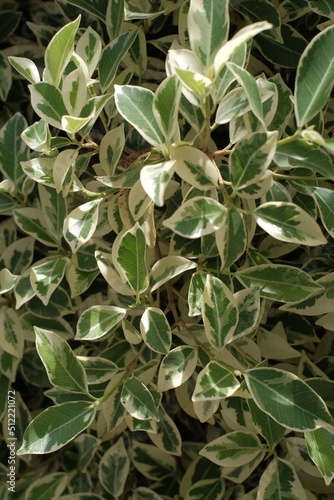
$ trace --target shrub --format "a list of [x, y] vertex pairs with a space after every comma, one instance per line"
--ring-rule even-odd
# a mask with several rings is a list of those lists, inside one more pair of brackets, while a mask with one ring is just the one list
[[245, 0], [137, 1], [61, 0], [38, 5], [28, 24], [36, 39], [12, 36], [20, 19], [13, 1], [3, 13], [1, 98], [5, 101], [0, 136], [1, 193], [0, 326], [1, 414], [3, 418], [1, 499], [14, 490], [20, 499], [52, 499], [211, 500], [333, 499], [334, 400], [333, 396], [334, 266], [333, 126], [334, 28], [328, 2]]

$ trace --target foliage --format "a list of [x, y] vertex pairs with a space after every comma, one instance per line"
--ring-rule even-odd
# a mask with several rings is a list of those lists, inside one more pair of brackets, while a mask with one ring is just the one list
[[[3, 102], [0, 137], [0, 215], [0, 325], [0, 415], [4, 418], [1, 455], [7, 465], [7, 391], [12, 385], [16, 392], [16, 498], [28, 499], [220, 500], [333, 499], [334, 398], [333, 391], [334, 257], [333, 133], [334, 31], [332, 2], [247, 0], [133, 0], [63, 0], [30, 3], [26, 25], [15, 0], [8, 0], [1, 15], [0, 96]], [[8, 498], [6, 465], [1, 466], [0, 498]]]

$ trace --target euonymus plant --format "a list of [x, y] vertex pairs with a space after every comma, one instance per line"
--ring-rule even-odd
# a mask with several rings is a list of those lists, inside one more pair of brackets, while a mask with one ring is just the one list
[[7, 390], [16, 390], [16, 494], [19, 499], [228, 500], [297, 500], [332, 499], [334, 494], [334, 348], [334, 228], [333, 159], [334, 100], [330, 97], [334, 79], [334, 5], [331, 1], [207, 0], [64, 0], [31, 3], [25, 37], [17, 28], [20, 18], [16, 1], [8, 0], [0, 18], [2, 34], [0, 94], [3, 101], [0, 137], [0, 214], [0, 368], [2, 429], [0, 498], [8, 499]]

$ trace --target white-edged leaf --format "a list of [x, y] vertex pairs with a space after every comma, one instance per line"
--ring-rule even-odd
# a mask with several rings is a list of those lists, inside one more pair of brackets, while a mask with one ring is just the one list
[[307, 46], [300, 59], [298, 65], [295, 86], [295, 106], [296, 118], [298, 127], [302, 127], [312, 119], [326, 104], [334, 83], [334, 57], [331, 48], [334, 42], [334, 27], [330, 26], [316, 35]]
[[310, 456], [323, 476], [326, 485], [329, 486], [334, 477], [334, 465], [333, 461], [334, 443], [334, 430], [329, 428], [320, 428], [313, 431], [306, 432], [305, 437], [308, 451]]
[[229, 13], [227, 0], [192, 0], [188, 14], [188, 25], [189, 39], [192, 50], [196, 55], [202, 66], [204, 74], [212, 64], [215, 56], [218, 51], [224, 44], [227, 40], [229, 29]]
[[147, 344], [149, 348], [156, 352], [163, 354], [167, 354], [170, 349], [172, 337], [170, 326], [164, 313], [159, 309], [155, 307], [147, 307], [140, 321], [140, 329], [143, 340]]
[[181, 95], [181, 85], [175, 74], [164, 79], [157, 89], [154, 96], [153, 105], [153, 113], [167, 141], [171, 139], [177, 127], [178, 121], [179, 103]]
[[152, 442], [160, 449], [171, 455], [182, 456], [182, 439], [179, 431], [176, 425], [172, 419], [161, 406], [159, 409], [159, 420], [156, 424], [156, 432], [149, 435]]
[[113, 261], [120, 275], [124, 282], [129, 284], [137, 296], [146, 290], [148, 285], [148, 281], [146, 263], [146, 244], [144, 231], [141, 228], [137, 222], [133, 228], [118, 236], [113, 247]]
[[267, 414], [262, 411], [255, 403], [252, 399], [248, 399], [247, 401], [251, 414], [253, 423], [258, 430], [261, 435], [265, 438], [269, 446], [269, 450], [273, 450], [282, 439], [286, 433], [286, 429], [274, 420]]
[[79, 39], [76, 46], [76, 53], [84, 62], [88, 70], [88, 76], [92, 75], [100, 59], [101, 54], [102, 44], [101, 39], [97, 32], [89, 25], [83, 34]]
[[73, 51], [74, 43], [74, 39], [81, 20], [81, 16], [79, 16], [73, 22], [69, 23], [58, 31], [51, 40], [46, 49], [45, 54], [45, 65], [47, 77], [49, 82], [57, 87], [61, 80], [64, 70], [71, 58]]
[[175, 161], [173, 160], [163, 162], [151, 165], [145, 165], [140, 171], [140, 180], [143, 188], [149, 197], [153, 200], [156, 205], [160, 206], [164, 206], [164, 197], [166, 189], [174, 173], [175, 169]]
[[114, 306], [100, 305], [92, 306], [82, 313], [78, 321], [77, 328], [76, 339], [83, 340], [98, 340], [108, 334], [124, 317], [126, 313], [126, 309]]
[[317, 222], [303, 209], [294, 203], [284, 202], [268, 202], [257, 207], [254, 213], [258, 225], [272, 236], [282, 241], [304, 245], [313, 246], [317, 246], [322, 244], [326, 244], [327, 241], [322, 232]]
[[209, 94], [212, 83], [210, 79], [204, 76], [200, 73], [195, 73], [184, 69], [176, 68], [175, 71], [178, 77], [182, 83], [184, 87], [188, 90], [188, 92], [194, 95], [193, 100], [195, 103], [198, 98], [201, 101]]
[[260, 291], [258, 287], [254, 287], [241, 290], [235, 293], [234, 296], [239, 313], [238, 322], [237, 326], [233, 334], [233, 340], [247, 335], [254, 330], [258, 322], [260, 314]]
[[112, 261], [112, 257], [111, 253], [103, 252], [99, 250], [95, 252], [95, 257], [100, 271], [102, 275], [109, 285], [115, 290], [123, 295], [133, 295], [133, 291], [129, 284], [123, 282], [121, 278]]
[[66, 472], [55, 472], [44, 475], [40, 478], [32, 482], [25, 491], [24, 500], [52, 500], [59, 496], [61, 496], [67, 485], [68, 479]]
[[137, 36], [137, 31], [130, 31], [121, 34], [106, 46], [102, 52], [101, 59], [99, 63], [99, 74], [101, 89], [104, 93], [107, 90], [113, 81], [116, 75], [118, 67], [121, 61], [130, 48]]
[[106, 13], [106, 25], [107, 31], [111, 40], [115, 39], [119, 35], [121, 31], [124, 15], [124, 0], [116, 0], [108, 3]]
[[314, 187], [312, 190], [312, 194], [315, 200], [318, 207], [320, 216], [323, 223], [326, 229], [332, 238], [334, 238], [334, 191], [326, 188]]
[[260, 295], [265, 297], [284, 302], [294, 302], [305, 299], [315, 292], [320, 291], [321, 284], [313, 281], [308, 274], [301, 270], [292, 266], [268, 264], [263, 264], [237, 271], [236, 276], [246, 287], [258, 286], [260, 289]]
[[219, 363], [212, 361], [207, 364], [197, 376], [195, 388], [192, 397], [192, 401], [202, 401], [222, 399], [231, 396], [240, 386], [240, 384], [236, 378], [231, 372], [224, 368]]
[[164, 221], [164, 225], [172, 230], [176, 233], [187, 238], [194, 239], [212, 233], [221, 227], [225, 220], [227, 209], [216, 200], [203, 196], [199, 196], [188, 200], [181, 205], [171, 217]]
[[52, 294], [56, 289], [64, 277], [66, 267], [69, 262], [69, 258], [57, 256], [55, 257], [48, 257], [38, 262], [31, 268], [30, 281], [32, 287], [35, 293], [46, 307]]
[[160, 365], [158, 379], [158, 391], [164, 391], [178, 387], [191, 377], [197, 365], [197, 351], [194, 347], [183, 345], [184, 346], [179, 346], [170, 351], [163, 359]]
[[230, 342], [238, 322], [238, 311], [236, 303], [232, 293], [222, 281], [215, 277], [207, 274], [206, 282], [203, 294], [202, 309], [202, 313], [206, 336], [212, 346], [218, 350], [220, 350]]
[[63, 99], [69, 115], [75, 117], [79, 116], [80, 112], [87, 100], [87, 78], [82, 67], [80, 65], [78, 68], [67, 75], [64, 80], [62, 88], [62, 93]]
[[157, 289], [165, 283], [176, 277], [178, 275], [196, 267], [196, 263], [195, 262], [180, 256], [168, 256], [160, 259], [154, 264], [150, 272], [149, 278], [150, 282], [151, 293]]
[[40, 82], [40, 76], [37, 67], [34, 62], [27, 58], [14, 56], [8, 56], [9, 61], [14, 68], [32, 84]]
[[21, 134], [28, 126], [26, 119], [19, 113], [17, 113], [7, 121], [0, 131], [0, 168], [5, 177], [13, 182], [15, 186], [20, 183], [23, 173], [21, 165], [21, 161], [27, 161], [29, 158], [28, 146], [21, 140]]
[[159, 417], [158, 409], [152, 394], [146, 386], [136, 377], [132, 376], [125, 381], [122, 388], [121, 398], [121, 402], [125, 409], [135, 418], [142, 420], [152, 419], [158, 421]]
[[50, 234], [46, 226], [46, 222], [42, 213], [40, 209], [28, 207], [21, 208], [15, 209], [13, 211], [14, 218], [17, 225], [22, 231], [28, 233], [39, 241], [48, 246], [54, 247], [58, 245], [57, 244], [54, 238]]
[[29, 454], [40, 454], [49, 453], [58, 450], [70, 441], [91, 424], [95, 417], [96, 409], [91, 407], [91, 403], [79, 401], [80, 402], [68, 402], [55, 406], [49, 407], [37, 416], [29, 425], [25, 431], [23, 441], [21, 448], [17, 451], [18, 455]]
[[233, 37], [233, 38], [223, 45], [218, 51], [215, 56], [214, 61], [214, 66], [215, 74], [218, 75], [222, 67], [232, 56], [237, 49], [243, 44], [261, 32], [272, 28], [271, 24], [265, 21], [255, 23], [247, 26], [238, 31]]
[[133, 495], [133, 500], [162, 500], [162, 497], [155, 492], [151, 489], [144, 487], [139, 487], [134, 490]]
[[122, 154], [125, 143], [124, 124], [123, 124], [111, 130], [104, 135], [100, 144], [99, 153], [99, 158], [103, 169], [107, 175], [114, 175], [117, 164]]
[[30, 160], [26, 161], [22, 161], [22, 164], [21, 164], [23, 172], [30, 178], [39, 183], [45, 184], [52, 187], [55, 187], [53, 175], [53, 169], [55, 162], [55, 158], [42, 157], [40, 158], [34, 158]]
[[274, 368], [268, 368], [262, 367], [248, 370], [244, 373], [245, 379], [249, 390], [255, 402], [260, 408], [277, 422], [287, 428], [299, 431], [304, 431], [313, 430], [323, 426], [334, 426], [334, 422], [323, 400], [304, 382], [295, 375], [289, 372]]
[[241, 466], [247, 464], [259, 454], [262, 450], [261, 442], [256, 434], [250, 432], [234, 431], [226, 434], [212, 441], [200, 450], [199, 454], [220, 466], [231, 467]]
[[224, 479], [220, 478], [214, 479], [204, 479], [194, 482], [187, 492], [183, 500], [196, 500], [201, 498], [205, 498], [207, 500], [221, 500], [224, 498], [225, 490], [225, 486]]
[[6, 306], [2, 306], [0, 309], [0, 326], [1, 330], [0, 343], [0, 348], [11, 355], [18, 359], [22, 358], [23, 353], [24, 349], [24, 335], [22, 327], [18, 313], [14, 310]]
[[56, 86], [46, 82], [40, 82], [29, 86], [28, 86], [31, 96], [31, 104], [37, 115], [50, 125], [60, 129], [62, 128], [62, 117], [68, 114], [61, 92]]
[[266, 498], [271, 499], [276, 497], [277, 493], [283, 498], [287, 500], [307, 500], [306, 493], [292, 465], [289, 462], [276, 457], [269, 465], [261, 477], [258, 490], [257, 498], [265, 499]]
[[247, 238], [244, 219], [242, 214], [238, 211], [234, 209], [229, 209], [227, 213], [226, 221], [220, 229], [215, 232], [215, 238], [221, 261], [221, 268], [223, 269], [230, 268], [233, 263], [243, 254], [246, 248], [246, 240]]
[[205, 288], [206, 280], [207, 273], [200, 271], [192, 274], [189, 288], [188, 295], [189, 316], [196, 316], [202, 314], [202, 301], [203, 293]]
[[73, 253], [74, 253], [93, 236], [98, 222], [98, 209], [102, 199], [98, 199], [87, 202], [71, 211], [65, 219], [63, 229], [63, 234]]
[[236, 189], [241, 189], [260, 180], [263, 176], [271, 162], [275, 153], [277, 137], [277, 132], [255, 132], [240, 140], [233, 150], [230, 159], [230, 167], [232, 184]]
[[213, 187], [217, 187], [219, 182], [219, 171], [216, 163], [212, 160], [202, 151], [196, 148], [189, 146], [184, 146], [180, 147], [176, 147], [171, 149], [171, 156], [172, 160], [175, 160], [176, 169], [175, 170], [178, 175], [192, 186], [204, 191]]
[[56, 241], [60, 242], [63, 232], [63, 226], [64, 220], [67, 214], [66, 199], [59, 193], [57, 193], [55, 189], [47, 185], [39, 184], [38, 188], [42, 211], [43, 211], [45, 222], [50, 233], [56, 240]]
[[[24, 142], [32, 149], [36, 151], [42, 151], [50, 149], [50, 142], [51, 136], [48, 124], [43, 120], [34, 123], [22, 132], [21, 137]], [[24, 163], [30, 163], [28, 162], [21, 162]]]
[[165, 139], [154, 116], [153, 109], [154, 96], [153, 92], [147, 89], [140, 87], [125, 85], [115, 85], [115, 102], [119, 112], [130, 124], [134, 126], [141, 135], [152, 145], [160, 149]]
[[76, 357], [68, 344], [61, 336], [50, 331], [35, 327], [36, 341], [36, 349], [44, 365], [51, 383], [56, 386], [69, 391], [84, 393], [88, 393], [87, 381], [84, 369]]
[[130, 468], [130, 460], [123, 440], [121, 437], [115, 444], [108, 449], [101, 459], [99, 466], [99, 479], [104, 489], [114, 497], [118, 497], [123, 493], [126, 481]]
[[64, 197], [68, 194], [68, 191], [72, 183], [74, 175], [74, 170], [73, 166], [76, 159], [78, 155], [78, 150], [69, 148], [64, 150], [59, 153], [54, 162], [53, 171], [54, 184], [56, 188], [57, 193], [63, 192], [62, 193]]
[[142, 474], [150, 479], [159, 480], [169, 477], [176, 473], [176, 462], [175, 457], [160, 450], [155, 446], [137, 442], [134, 442], [132, 449], [132, 461], [136, 469]]
[[84, 368], [87, 379], [88, 384], [98, 384], [106, 381], [113, 377], [118, 371], [117, 365], [111, 361], [97, 356], [76, 356], [80, 363]]

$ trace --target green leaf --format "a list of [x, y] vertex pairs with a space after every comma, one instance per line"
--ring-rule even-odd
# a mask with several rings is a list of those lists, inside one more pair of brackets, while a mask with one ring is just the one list
[[23, 76], [32, 84], [40, 82], [40, 76], [37, 67], [34, 62], [27, 58], [23, 57], [10, 56], [8, 59], [11, 65]]
[[255, 458], [262, 450], [262, 445], [257, 435], [249, 432], [236, 431], [228, 433], [216, 439], [208, 444], [200, 450], [199, 454], [220, 466], [227, 467], [233, 467], [245, 465]]
[[193, 0], [190, 4], [188, 15], [188, 28], [190, 43], [192, 50], [196, 55], [202, 66], [204, 74], [208, 70], [213, 63], [215, 55], [221, 47], [227, 40], [229, 29], [229, 18], [228, 1], [224, 0]]
[[314, 282], [307, 273], [295, 267], [283, 265], [263, 264], [252, 267], [236, 271], [236, 276], [246, 287], [256, 286], [260, 286], [260, 295], [265, 297], [284, 302], [296, 302], [305, 299], [318, 290], [321, 285]]
[[109, 88], [115, 77], [120, 63], [123, 58], [130, 48], [137, 36], [137, 31], [130, 31], [120, 35], [104, 48], [99, 65], [99, 74], [102, 93], [104, 92]]
[[37, 415], [34, 420], [30, 423], [25, 432], [22, 447], [17, 451], [18, 455], [29, 454], [39, 454], [50, 453], [59, 449], [70, 441], [91, 424], [94, 419], [96, 411], [89, 402], [67, 402], [59, 405], [50, 407]]
[[64, 237], [71, 248], [72, 252], [74, 253], [93, 236], [98, 222], [98, 209], [102, 199], [96, 199], [98, 200], [93, 200], [81, 205], [70, 212], [64, 221], [63, 230]]
[[229, 70], [233, 73], [239, 84], [244, 90], [246, 94], [252, 111], [261, 123], [263, 123], [263, 112], [260, 92], [258, 87], [254, 78], [249, 72], [242, 68], [231, 62], [227, 62], [226, 65]]
[[303, 140], [295, 139], [279, 145], [278, 146], [274, 157], [274, 161], [278, 167], [283, 169], [298, 168], [298, 167], [310, 169], [324, 176], [334, 178], [332, 163], [330, 156], [317, 146]]
[[203, 272], [196, 272], [192, 274], [188, 294], [188, 303], [189, 311], [188, 315], [192, 317], [192, 316], [196, 316], [202, 314], [202, 301], [203, 293], [205, 288], [206, 280], [207, 273]]
[[277, 422], [287, 428], [299, 431], [304, 431], [313, 430], [323, 426], [334, 426], [334, 421], [330, 415], [324, 402], [308, 385], [292, 373], [274, 368], [265, 368], [261, 367], [248, 370], [244, 373], [245, 379], [249, 390], [255, 402], [259, 407], [263, 411], [270, 416]]
[[56, 289], [64, 277], [66, 267], [70, 260], [66, 257], [61, 257], [48, 257], [38, 262], [31, 268], [30, 281], [32, 287], [35, 293], [43, 303], [45, 305], [47, 305], [52, 294]]
[[154, 202], [158, 206], [164, 206], [164, 198], [166, 189], [174, 173], [175, 169], [175, 160], [163, 162], [151, 165], [145, 165], [140, 171], [140, 180], [143, 188], [148, 195]]
[[229, 371], [224, 368], [218, 363], [214, 361], [210, 361], [198, 375], [195, 388], [192, 397], [192, 401], [196, 402], [197, 401], [218, 400], [223, 398], [230, 397], [240, 386], [240, 384], [234, 375]]
[[79, 116], [84, 104], [86, 104], [87, 96], [87, 75], [86, 75], [82, 65], [75, 70], [71, 72], [65, 77], [62, 88], [62, 94], [64, 102], [69, 114], [75, 117]]
[[109, 360], [100, 357], [90, 356], [76, 356], [80, 363], [84, 368], [87, 379], [88, 384], [98, 384], [109, 380], [118, 370], [116, 364]]
[[125, 309], [115, 306], [99, 305], [97, 306], [92, 306], [82, 313], [78, 321], [77, 328], [76, 339], [81, 340], [98, 340], [102, 337], [110, 333], [118, 324], [122, 320], [126, 313]]
[[279, 458], [274, 458], [262, 475], [259, 483], [258, 494], [258, 498], [265, 498], [269, 500], [278, 500], [279, 498], [283, 498], [287, 500], [307, 500], [306, 492], [302, 486], [298, 477], [292, 465], [288, 462]]
[[170, 218], [164, 221], [164, 225], [172, 230], [176, 233], [187, 238], [194, 239], [205, 235], [210, 234], [220, 228], [223, 224], [225, 220], [227, 209], [221, 204], [215, 200], [204, 196], [199, 196], [188, 200], [181, 205]]
[[115, 102], [119, 112], [151, 145], [160, 149], [165, 139], [154, 116], [153, 108], [154, 96], [153, 92], [145, 88], [127, 85], [115, 85]]
[[68, 478], [67, 474], [64, 472], [45, 474], [44, 476], [32, 482], [25, 492], [25, 499], [34, 500], [52, 500], [61, 495], [67, 486]]
[[79, 39], [76, 46], [76, 53], [84, 62], [88, 70], [88, 76], [92, 75], [100, 59], [102, 47], [101, 39], [97, 32], [89, 25], [83, 34]]
[[67, 342], [60, 336], [50, 331], [35, 327], [36, 339], [36, 349], [46, 369], [50, 382], [54, 385], [70, 391], [84, 393], [88, 393], [87, 381], [84, 369], [73, 353]]
[[176, 68], [175, 71], [178, 77], [184, 86], [190, 93], [194, 94], [193, 101], [195, 103], [197, 99], [203, 100], [209, 93], [212, 83], [210, 79], [202, 75], [203, 74], [193, 72], [178, 68]]
[[52, 237], [47, 229], [45, 220], [41, 210], [36, 208], [25, 207], [13, 210], [14, 219], [19, 228], [24, 232], [29, 234], [45, 245], [53, 247], [57, 246], [56, 240]]
[[130, 460], [122, 438], [120, 438], [114, 445], [109, 448], [103, 456], [99, 464], [99, 479], [104, 489], [114, 497], [120, 497], [123, 493], [126, 481], [130, 468]]
[[169, 352], [171, 344], [172, 336], [170, 327], [166, 317], [162, 311], [155, 307], [147, 307], [140, 321], [140, 330], [144, 341], [148, 346], [151, 349], [155, 352], [166, 354]]
[[162, 500], [162, 497], [149, 488], [143, 487], [139, 487], [134, 490], [133, 496], [133, 500]]
[[25, 118], [20, 113], [16, 113], [12, 118], [10, 118], [0, 131], [0, 168], [5, 177], [13, 181], [16, 187], [22, 177], [23, 173], [21, 166], [21, 161], [28, 160], [29, 156], [28, 149], [21, 139], [21, 134], [27, 127], [27, 123]]
[[271, 29], [272, 25], [265, 21], [255, 23], [247, 26], [238, 31], [234, 36], [219, 49], [215, 56], [214, 61], [214, 65], [215, 75], [218, 76], [222, 68], [231, 58], [237, 49], [243, 44], [258, 34], [265, 30]]
[[219, 351], [230, 342], [238, 322], [238, 311], [236, 303], [232, 293], [222, 281], [210, 275], [207, 275], [206, 282], [203, 294], [202, 311], [204, 325], [206, 335], [211, 345]]
[[244, 219], [241, 213], [234, 209], [228, 209], [227, 215], [225, 224], [215, 233], [216, 243], [219, 253], [221, 261], [221, 268], [223, 269], [230, 268], [235, 261], [243, 254], [246, 249], [246, 240], [247, 238]]
[[45, 67], [48, 81], [57, 87], [59, 86], [64, 70], [71, 58], [73, 51], [74, 43], [74, 39], [81, 20], [81, 16], [78, 16], [76, 20], [61, 28], [54, 36], [47, 47], [45, 53]]
[[0, 326], [2, 334], [0, 338], [0, 347], [5, 351], [16, 358], [20, 359], [23, 355], [24, 347], [24, 336], [23, 331], [18, 313], [13, 309], [3, 305], [0, 309]]
[[326, 486], [329, 486], [334, 477], [333, 451], [334, 447], [334, 433], [333, 429], [327, 428], [320, 428], [313, 431], [306, 432], [305, 437], [308, 451], [311, 458], [318, 468], [324, 478]]
[[182, 345], [184, 346], [179, 346], [170, 351], [163, 359], [160, 365], [158, 379], [158, 391], [164, 391], [178, 387], [191, 377], [197, 365], [197, 350], [190, 346]]
[[164, 257], [155, 262], [150, 272], [150, 285], [151, 293], [157, 289], [165, 283], [188, 270], [192, 269], [196, 267], [196, 263], [195, 262], [180, 256], [170, 256]]
[[124, 15], [124, 0], [116, 0], [108, 3], [106, 14], [106, 25], [107, 31], [111, 40], [116, 39], [119, 35], [121, 31]]
[[334, 278], [334, 273], [330, 273], [316, 280], [316, 283], [324, 288], [314, 293], [310, 296], [304, 300], [289, 305], [287, 304], [282, 306], [282, 310], [286, 310], [294, 312], [308, 316], [318, 315], [332, 312], [333, 308], [334, 279]]
[[8, 5], [16, 8], [16, 5], [9, 3], [6, 7], [6, 2], [5, 4], [6, 8], [2, 7], [2, 12], [0, 12], [0, 24], [1, 28], [0, 35], [0, 39], [1, 43], [8, 41], [9, 36], [13, 34], [19, 23], [22, 16], [22, 12], [17, 12], [14, 10], [9, 10]]
[[67, 0], [67, 2], [78, 7], [87, 11], [94, 16], [95, 16], [103, 22], [105, 23], [106, 19], [106, 15], [108, 0]]
[[149, 390], [138, 378], [132, 376], [124, 382], [121, 395], [121, 402], [125, 409], [135, 418], [142, 420], [152, 419], [158, 421], [159, 419], [159, 415], [157, 407], [151, 392]]
[[159, 421], [157, 422], [157, 426], [156, 433], [151, 433], [150, 438], [155, 445], [160, 449], [172, 455], [182, 456], [182, 439], [179, 431], [175, 423], [161, 406], [159, 409]]
[[40, 82], [29, 86], [28, 86], [31, 96], [31, 105], [38, 116], [50, 125], [60, 129], [62, 129], [62, 117], [68, 114], [61, 92], [56, 86], [46, 82]]
[[302, 127], [310, 121], [326, 104], [333, 86], [334, 80], [334, 57], [331, 50], [334, 42], [334, 27], [330, 26], [317, 34], [308, 45], [301, 57], [298, 65], [295, 86], [295, 106], [296, 118], [298, 127]]
[[215, 162], [209, 158], [207, 154], [198, 149], [188, 146], [183, 146], [181, 147], [172, 148], [171, 153], [171, 157], [176, 163], [176, 173], [184, 180], [192, 186], [204, 191], [213, 187], [217, 187], [219, 182], [219, 173], [218, 168]]
[[55, 189], [46, 185], [39, 184], [38, 188], [42, 211], [44, 215], [45, 221], [47, 228], [52, 236], [60, 243], [62, 237], [64, 220], [67, 214], [66, 199], [60, 193], [58, 194]]
[[334, 238], [334, 191], [324, 188], [316, 187], [312, 189], [312, 194], [316, 202], [322, 222], [323, 222], [324, 226], [332, 238]]
[[150, 445], [137, 442], [133, 442], [132, 452], [132, 460], [135, 467], [139, 472], [150, 479], [156, 480], [160, 480], [166, 477], [170, 480], [170, 476], [176, 473], [176, 462], [174, 457], [159, 449], [155, 446]]
[[21, 165], [23, 171], [27, 176], [35, 181], [55, 188], [55, 185], [53, 175], [53, 168], [55, 164], [55, 158], [40, 157], [42, 158], [34, 158], [30, 160], [26, 161], [22, 161]]
[[322, 244], [326, 244], [327, 241], [316, 221], [304, 210], [294, 203], [284, 202], [268, 202], [257, 207], [254, 213], [258, 225], [272, 236], [282, 241], [311, 246], [317, 246]]
[[[36, 151], [42, 151], [50, 149], [50, 133], [48, 125], [44, 120], [39, 120], [41, 121], [36, 122], [26, 129], [24, 131], [21, 135], [22, 140], [32, 149]], [[28, 162], [21, 162], [24, 163], [30, 163]]]
[[270, 450], [273, 450], [280, 442], [284, 436], [286, 429], [265, 413], [256, 405], [252, 399], [247, 400], [247, 401], [251, 414], [253, 422], [255, 426], [259, 432], [266, 440], [268, 444]]
[[124, 282], [128, 282], [137, 296], [146, 290], [148, 285], [148, 281], [146, 265], [146, 249], [145, 234], [137, 222], [134, 227], [119, 236], [115, 242], [113, 248], [113, 261], [120, 275]]
[[247, 335], [253, 331], [256, 327], [260, 316], [260, 291], [258, 287], [253, 287], [241, 290], [235, 293], [234, 296], [239, 313], [237, 326], [233, 334], [233, 340]]
[[230, 168], [232, 184], [237, 189], [241, 189], [258, 181], [261, 179], [272, 161], [275, 152], [277, 137], [277, 132], [256, 132], [239, 141], [232, 151], [230, 159]]
[[202, 479], [204, 480], [197, 481], [190, 487], [185, 496], [185, 500], [195, 500], [200, 498], [204, 498], [207, 500], [221, 500], [224, 498], [225, 488], [225, 484], [223, 479]]
[[100, 144], [99, 157], [102, 167], [106, 174], [111, 176], [115, 174], [116, 167], [123, 151], [125, 143], [124, 124], [122, 124], [118, 127], [114, 128], [108, 132], [104, 135]]
[[231, 4], [232, 8], [240, 12], [242, 16], [252, 22], [261, 21], [265, 19], [273, 25], [271, 30], [264, 36], [270, 37], [281, 42], [280, 29], [281, 25], [280, 14], [278, 9], [268, 0], [231, 0]]
[[157, 89], [154, 96], [153, 107], [153, 112], [156, 120], [160, 128], [167, 140], [171, 140], [177, 128], [178, 122], [179, 103], [181, 95], [181, 86], [179, 81], [175, 75], [171, 75], [162, 82]]
[[12, 70], [10, 65], [7, 59], [4, 55], [4, 54], [0, 52], [0, 70], [1, 68], [0, 77], [0, 98], [2, 101], [6, 101], [10, 90], [12, 85]]

